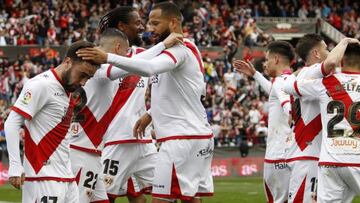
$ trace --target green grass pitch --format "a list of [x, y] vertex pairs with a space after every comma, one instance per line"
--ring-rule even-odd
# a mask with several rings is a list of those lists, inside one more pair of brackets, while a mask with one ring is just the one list
[[[227, 178], [215, 178], [215, 195], [211, 198], [204, 198], [203, 201], [205, 203], [252, 203], [257, 202], [255, 203], [265, 202], [265, 198], [263, 189], [262, 180], [260, 177], [229, 177]], [[5, 202], [21, 202], [21, 192], [13, 188], [10, 185], [0, 186], [0, 203]], [[120, 198], [115, 202], [120, 203], [124, 203], [128, 201], [124, 198]], [[360, 198], [356, 198], [353, 202], [356, 203], [360, 203]], [[146, 198], [150, 199], [149, 197]]]

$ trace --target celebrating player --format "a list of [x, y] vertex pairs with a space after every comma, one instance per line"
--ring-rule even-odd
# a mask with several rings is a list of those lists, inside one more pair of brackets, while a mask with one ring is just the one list
[[290, 106], [290, 97], [282, 91], [286, 79], [290, 72], [290, 65], [295, 55], [292, 46], [288, 42], [282, 41], [276, 41], [269, 44], [266, 53], [266, 61], [264, 66], [268, 75], [274, 78], [271, 83], [262, 76], [250, 63], [236, 59], [233, 64], [236, 70], [256, 79], [269, 95], [269, 126], [264, 167], [264, 182], [267, 198], [269, 202], [285, 202], [287, 199], [290, 174], [285, 160], [286, 158], [286, 141], [291, 132], [288, 120], [291, 107]]
[[[200, 98], [205, 92], [205, 86], [204, 77], [202, 72], [203, 66], [200, 53], [194, 44], [185, 39], [183, 45], [178, 45], [166, 50], [160, 55], [150, 60], [131, 59], [108, 54], [98, 49], [84, 49], [78, 52], [79, 56], [92, 60], [98, 63], [111, 63], [127, 71], [144, 76], [152, 76], [151, 115], [155, 129], [157, 141], [162, 143], [155, 169], [155, 175], [153, 185], [153, 202], [171, 202], [177, 198], [190, 202], [200, 202], [198, 196], [213, 195], [213, 183], [210, 168], [213, 150], [213, 136], [208, 124], [205, 110], [201, 103]], [[181, 22], [181, 14], [176, 5], [166, 2], [156, 4], [150, 14], [148, 27], [157, 41], [165, 39], [171, 32], [182, 33]], [[151, 116], [146, 114], [147, 120]]]
[[318, 177], [318, 202], [351, 202], [355, 194], [360, 195], [359, 168], [360, 164], [359, 153], [358, 133], [360, 125], [358, 115], [360, 105], [357, 104], [360, 97], [358, 85], [360, 81], [359, 75], [360, 71], [360, 63], [357, 61], [360, 56], [360, 44], [358, 40], [349, 38], [345, 38], [334, 48], [323, 63], [324, 69], [332, 69], [343, 60], [342, 73], [338, 73], [322, 79], [310, 80], [298, 80], [293, 76], [288, 77], [289, 81], [285, 87], [285, 91], [303, 98], [308, 99], [317, 100], [320, 104], [322, 127], [323, 125], [322, 137], [322, 141], [319, 164], [320, 166]]
[[[9, 181], [14, 187], [19, 188], [24, 182], [22, 199], [24, 203], [33, 202], [49, 202], [47, 201], [77, 203], [78, 201], [78, 191], [73, 174], [71, 170], [67, 134], [71, 121], [74, 107], [76, 108], [77, 101], [71, 98], [70, 93], [74, 91], [81, 86], [85, 85], [86, 81], [94, 75], [98, 66], [88, 61], [79, 58], [75, 53], [78, 49], [86, 47], [93, 47], [93, 44], [85, 41], [79, 41], [72, 44], [69, 48], [65, 58], [61, 64], [54, 69], [49, 70], [33, 78], [26, 82], [21, 93], [14, 106], [5, 124], [5, 129], [10, 161], [9, 176]], [[19, 141], [19, 130], [24, 123], [25, 125], [25, 147], [24, 165], [22, 166], [20, 158]], [[23, 178], [23, 170], [25, 173], [25, 178]]]

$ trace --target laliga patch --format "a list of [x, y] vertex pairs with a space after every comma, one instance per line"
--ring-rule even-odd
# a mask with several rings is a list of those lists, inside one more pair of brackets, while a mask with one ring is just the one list
[[80, 129], [80, 124], [78, 122], [75, 122], [71, 123], [70, 131], [72, 136], [78, 136]]
[[29, 104], [30, 100], [31, 102], [32, 96], [32, 92], [30, 90], [26, 90], [26, 92], [25, 92], [21, 101], [22, 103], [26, 105]]

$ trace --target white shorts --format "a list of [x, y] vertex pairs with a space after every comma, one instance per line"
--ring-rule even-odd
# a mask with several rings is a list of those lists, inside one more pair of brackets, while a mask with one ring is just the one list
[[344, 203], [351, 202], [355, 195], [360, 195], [360, 167], [346, 167], [324, 166], [319, 166], [318, 183], [318, 189], [317, 202], [320, 203], [330, 202], [333, 203]]
[[318, 161], [310, 160], [300, 160], [302, 161], [296, 160], [298, 161], [293, 161], [287, 163], [291, 173], [289, 187], [288, 202], [290, 203], [294, 202], [297, 203], [305, 202], [304, 203], [312, 202], [312, 195], [316, 193], [317, 181], [318, 165]]
[[289, 181], [290, 177], [290, 171], [288, 167], [286, 162], [272, 163], [266, 163], [265, 161], [264, 166], [264, 184], [266, 195], [268, 202], [281, 203], [283, 203], [287, 201], [288, 197]]
[[153, 181], [155, 165], [157, 161], [157, 151], [155, 145], [152, 143], [147, 144], [129, 143], [130, 144], [107, 145], [103, 150], [101, 160], [102, 158], [103, 167], [102, 171], [104, 175], [105, 186], [109, 197], [115, 198], [121, 196], [128, 195], [134, 197], [141, 195], [144, 192], [150, 190]]
[[72, 171], [76, 177], [77, 182], [79, 190], [79, 202], [83, 203], [87, 203], [97, 201], [103, 201], [107, 202], [108, 199], [101, 170], [102, 169], [101, 162], [101, 158], [99, 155], [85, 152], [74, 149], [70, 149], [70, 156]]
[[211, 172], [211, 165], [214, 147], [214, 142], [213, 137], [209, 139], [175, 140], [169, 140], [162, 143], [160, 148], [158, 161], [156, 165], [155, 172], [152, 195], [155, 198], [178, 199], [187, 201], [192, 199], [193, 197], [206, 196], [213, 196], [213, 180]]
[[44, 203], [79, 203], [78, 194], [78, 189], [75, 181], [71, 182], [44, 181], [25, 181], [23, 186], [22, 193], [22, 203], [31, 203], [35, 202]]

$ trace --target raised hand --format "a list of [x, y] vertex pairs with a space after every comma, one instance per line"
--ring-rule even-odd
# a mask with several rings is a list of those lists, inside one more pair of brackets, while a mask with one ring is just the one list
[[97, 64], [103, 64], [107, 63], [107, 53], [96, 47], [92, 48], [86, 48], [80, 49], [75, 53], [84, 60], [88, 60], [92, 61]]
[[174, 32], [170, 34], [163, 42], [166, 48], [169, 48], [179, 43], [182, 44], [183, 44], [183, 35], [179, 33], [174, 33]]
[[251, 77], [256, 73], [256, 70], [252, 64], [252, 63], [241, 60], [234, 60], [233, 65], [236, 71], [242, 73], [243, 73], [248, 76], [252, 76]]

